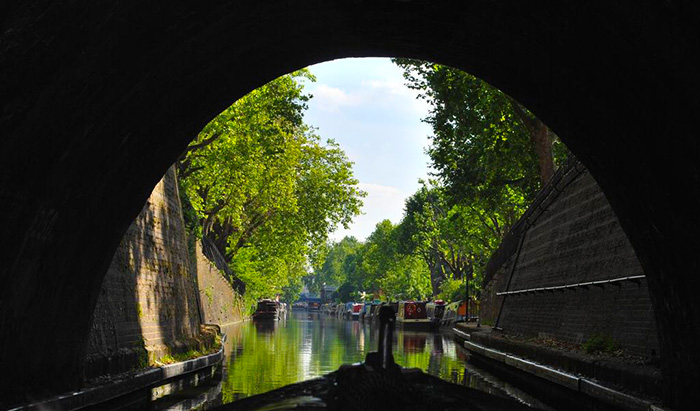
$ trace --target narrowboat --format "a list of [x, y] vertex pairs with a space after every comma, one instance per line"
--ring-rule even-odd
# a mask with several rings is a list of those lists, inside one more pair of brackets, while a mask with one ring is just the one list
[[446, 306], [441, 323], [443, 325], [451, 325], [457, 322], [462, 322], [466, 320], [466, 306], [465, 302], [461, 301], [457, 301], [451, 303]]
[[333, 316], [331, 315], [336, 315], [337, 309], [337, 304], [335, 303], [330, 303], [328, 307], [328, 310], [327, 314]]
[[427, 303], [426, 306], [427, 315], [432, 327], [435, 328], [439, 327], [444, 315], [445, 311], [446, 303], [442, 300], [439, 299], [432, 302]]
[[372, 317], [373, 313], [377, 310], [380, 303], [379, 301], [369, 302], [365, 303], [361, 310], [360, 315], [360, 320], [364, 322], [370, 323], [372, 321]]
[[329, 311], [329, 304], [327, 303], [323, 303], [325, 304], [321, 304], [319, 311], [323, 314], [327, 314]]
[[276, 301], [269, 299], [263, 299], [258, 301], [256, 310], [252, 316], [252, 319], [256, 321], [261, 320], [279, 320], [279, 313], [278, 304]]
[[352, 302], [348, 302], [345, 306], [345, 319], [350, 320], [359, 320], [360, 312], [364, 304]]
[[398, 306], [398, 311], [396, 321], [397, 325], [402, 327], [405, 329], [422, 329], [426, 330], [430, 329], [431, 323], [427, 315], [426, 302], [422, 301], [401, 301]]
[[310, 311], [319, 311], [320, 309], [321, 304], [320, 301], [316, 301], [310, 300], [312, 301], [308, 301], [307, 306], [307, 310]]
[[298, 301], [292, 304], [292, 310], [305, 310], [306, 308], [306, 303], [301, 301]]

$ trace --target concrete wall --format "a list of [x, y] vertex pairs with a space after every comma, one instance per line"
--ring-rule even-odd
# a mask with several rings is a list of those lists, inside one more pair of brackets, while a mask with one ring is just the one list
[[[217, 266], [216, 261], [223, 261], [222, 257], [217, 258], [207, 256], [203, 250], [202, 242], [196, 242], [196, 270], [199, 286], [202, 320], [206, 323], [213, 323], [222, 326], [239, 321], [243, 320], [243, 300], [239, 294], [233, 290], [231, 285]], [[206, 254], [219, 252], [209, 243]]]
[[138, 216], [124, 236], [115, 254], [102, 286], [95, 311], [93, 323], [88, 343], [86, 377], [122, 371], [145, 365], [147, 350], [149, 363], [166, 353], [184, 351], [200, 344], [200, 316], [198, 304], [197, 276], [192, 274], [175, 172], [172, 166], [155, 188]]
[[[555, 338], [576, 343], [584, 342], [596, 334], [610, 337], [628, 350], [639, 354], [650, 355], [652, 350], [658, 351], [657, 332], [646, 279], [635, 282], [628, 281], [613, 285], [582, 287], [559, 291], [530, 292], [504, 297], [497, 296], [496, 292], [558, 286], [632, 276], [644, 275], [642, 268], [610, 205], [593, 178], [579, 163], [554, 178], [546, 196], [540, 196], [528, 214], [530, 226], [519, 231], [525, 235], [518, 257], [516, 244], [520, 238], [506, 238], [503, 243], [509, 243], [507, 255], [500, 255], [499, 264], [491, 264], [482, 296], [482, 316], [487, 323], [494, 323], [503, 304], [499, 325], [505, 332]], [[545, 209], [536, 215], [532, 212], [535, 208]], [[515, 261], [515, 265], [509, 287], [508, 282]]]

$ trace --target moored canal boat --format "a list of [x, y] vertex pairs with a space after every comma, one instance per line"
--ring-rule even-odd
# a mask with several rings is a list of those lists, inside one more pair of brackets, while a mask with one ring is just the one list
[[274, 320], [278, 320], [280, 316], [278, 304], [276, 301], [269, 299], [263, 299], [258, 302], [256, 310], [252, 316], [253, 321]]
[[442, 320], [440, 321], [441, 325], [452, 325], [458, 322], [462, 322], [466, 320], [466, 303], [463, 301], [458, 301], [450, 303], [446, 307], [443, 316]]
[[321, 306], [321, 305], [320, 301], [312, 300], [310, 300], [307, 304], [307, 310], [310, 311], [319, 311]]
[[397, 325], [407, 329], [416, 329], [429, 330], [431, 323], [427, 315], [426, 302], [422, 301], [403, 301], [399, 303], [396, 321]]
[[348, 302], [345, 306], [345, 313], [344, 315], [345, 319], [350, 320], [359, 320], [360, 312], [364, 304], [352, 302]]
[[378, 301], [373, 301], [371, 302], [366, 302], [362, 308], [360, 314], [360, 320], [369, 324], [372, 320], [372, 316], [374, 312], [378, 309], [380, 302]]
[[441, 321], [444, 315], [445, 311], [446, 303], [442, 300], [439, 299], [432, 302], [427, 303], [426, 306], [427, 315], [433, 329], [439, 327]]

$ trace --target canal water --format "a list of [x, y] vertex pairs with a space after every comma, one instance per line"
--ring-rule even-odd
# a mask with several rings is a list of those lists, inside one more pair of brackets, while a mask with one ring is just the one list
[[[272, 390], [290, 384], [318, 377], [338, 369], [339, 365], [357, 363], [363, 361], [367, 353], [377, 349], [377, 333], [369, 324], [335, 318], [324, 314], [294, 311], [288, 314], [285, 320], [259, 323], [248, 321], [228, 326], [222, 330], [226, 335], [224, 367], [220, 375], [209, 385], [184, 394], [190, 402], [203, 409]], [[467, 352], [453, 340], [449, 331], [439, 332], [404, 331], [397, 328], [394, 337], [393, 351], [396, 362], [405, 367], [414, 367], [453, 383], [468, 386], [496, 395], [513, 398], [531, 406], [545, 410], [551, 409], [536, 399], [467, 362]], [[164, 398], [155, 409], [167, 409], [175, 403]], [[184, 397], [180, 393], [178, 401]], [[178, 408], [183, 409], [180, 401]]]

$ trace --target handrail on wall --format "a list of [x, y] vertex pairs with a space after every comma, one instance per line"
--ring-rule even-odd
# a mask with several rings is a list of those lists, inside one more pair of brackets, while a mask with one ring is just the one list
[[644, 275], [637, 275], [635, 276], [630, 276], [611, 279], [594, 281], [588, 282], [576, 283], [558, 286], [543, 287], [509, 291], [497, 292], [496, 295], [498, 296], [515, 295], [520, 294], [541, 292], [550, 291], [550, 292], [557, 291], [563, 291], [568, 289], [587, 288], [591, 286], [603, 287], [608, 284], [617, 286], [621, 286], [621, 283], [626, 281], [633, 282], [640, 284], [641, 280], [647, 277]]

